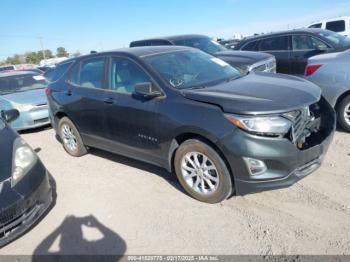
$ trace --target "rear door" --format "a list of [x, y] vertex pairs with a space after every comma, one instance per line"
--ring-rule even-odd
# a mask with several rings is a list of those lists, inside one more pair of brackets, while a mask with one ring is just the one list
[[151, 99], [147, 99], [134, 93], [134, 88], [137, 83], [153, 82], [151, 76], [135, 61], [127, 57], [121, 56], [114, 56], [110, 58], [108, 79], [109, 85], [109, 90], [105, 95], [104, 99], [110, 100], [111, 102], [105, 112], [106, 118], [106, 127], [108, 131], [108, 138], [110, 141], [110, 146], [109, 150], [118, 153], [136, 158], [141, 158], [147, 161], [155, 163], [159, 163], [159, 143], [158, 139], [159, 133], [159, 124], [158, 109], [159, 105], [164, 99], [161, 97]]
[[291, 72], [290, 59], [291, 52], [290, 51], [289, 36], [287, 35], [279, 35], [281, 36], [276, 36], [263, 39], [258, 43], [258, 49], [259, 51], [268, 53], [274, 55], [276, 59], [277, 68], [277, 72], [280, 73], [285, 73], [287, 74]]
[[292, 47], [293, 49], [291, 57], [291, 69], [292, 67], [291, 73], [298, 75], [303, 75], [306, 67], [308, 58], [326, 52], [328, 48], [330, 48], [327, 44], [318, 38], [307, 34], [297, 34], [292, 36]]
[[106, 63], [107, 59], [104, 57], [96, 57], [83, 60], [72, 68], [67, 83], [67, 89], [64, 94], [66, 97], [65, 101], [67, 101], [65, 108], [68, 115], [75, 124], [81, 134], [85, 144], [92, 146], [100, 147], [98, 141], [101, 139], [106, 138], [105, 121], [105, 115], [104, 115], [107, 104], [103, 99], [106, 86]]

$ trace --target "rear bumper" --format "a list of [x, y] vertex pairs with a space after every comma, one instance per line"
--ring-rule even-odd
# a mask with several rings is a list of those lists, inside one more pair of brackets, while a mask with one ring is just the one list
[[[50, 206], [52, 202], [52, 190], [49, 181], [48, 174], [46, 172], [39, 186], [28, 196], [24, 198], [18, 200], [7, 208], [1, 210], [0, 217], [0, 247], [5, 245], [17, 238], [32, 227], [42, 216]], [[10, 185], [10, 180], [6, 182]]]

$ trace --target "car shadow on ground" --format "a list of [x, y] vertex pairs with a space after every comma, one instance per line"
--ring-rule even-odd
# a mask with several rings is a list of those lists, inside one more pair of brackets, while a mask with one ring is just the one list
[[98, 157], [102, 158], [107, 159], [116, 163], [128, 166], [148, 172], [156, 175], [160, 177], [170, 184], [174, 188], [182, 193], [186, 194], [185, 192], [179, 183], [175, 174], [173, 173], [168, 172], [166, 169], [150, 164], [137, 160], [119, 155], [115, 154], [106, 151], [90, 148], [89, 153]]
[[37, 246], [33, 254], [32, 262], [63, 261], [118, 261], [125, 252], [127, 248], [126, 242], [116, 233], [101, 223], [92, 215], [84, 217], [67, 216], [62, 223]]

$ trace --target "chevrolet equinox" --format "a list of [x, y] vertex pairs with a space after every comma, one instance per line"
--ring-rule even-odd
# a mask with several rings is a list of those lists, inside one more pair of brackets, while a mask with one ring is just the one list
[[176, 46], [154, 46], [133, 48], [93, 54], [66, 61], [57, 66], [55, 79], [46, 90], [48, 98], [52, 123], [65, 149], [70, 155], [78, 157], [87, 153], [89, 148], [98, 148], [157, 165], [175, 172], [180, 183], [191, 196], [201, 201], [215, 203], [222, 201], [233, 194], [240, 195], [265, 190], [287, 187], [314, 171], [319, 167], [331, 141], [335, 127], [335, 112], [322, 97], [319, 87], [307, 81], [297, 77], [267, 73], [254, 73], [244, 76], [224, 61], [196, 49]]

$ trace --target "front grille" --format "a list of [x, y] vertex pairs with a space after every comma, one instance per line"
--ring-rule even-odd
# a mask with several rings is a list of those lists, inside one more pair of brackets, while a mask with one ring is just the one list
[[304, 150], [322, 142], [325, 138], [329, 136], [334, 129], [335, 119], [334, 111], [328, 103], [322, 98], [319, 102], [295, 111], [284, 114], [285, 117], [289, 119], [293, 122], [292, 128], [289, 136], [291, 141], [300, 149]]
[[46, 104], [39, 104], [37, 105], [36, 105], [29, 111], [34, 112], [45, 110], [48, 109], [48, 105]]
[[276, 60], [274, 59], [270, 59], [268, 60], [263, 61], [252, 65], [250, 69], [250, 71], [259, 72], [270, 72], [275, 73], [276, 71]]
[[3, 210], [0, 214], [0, 227], [2, 227], [19, 217], [25, 213], [25, 212], [28, 208], [30, 204], [30, 201], [22, 200], [4, 211]]
[[40, 119], [34, 120], [34, 124], [41, 124], [49, 122], [49, 118], [44, 118]]

